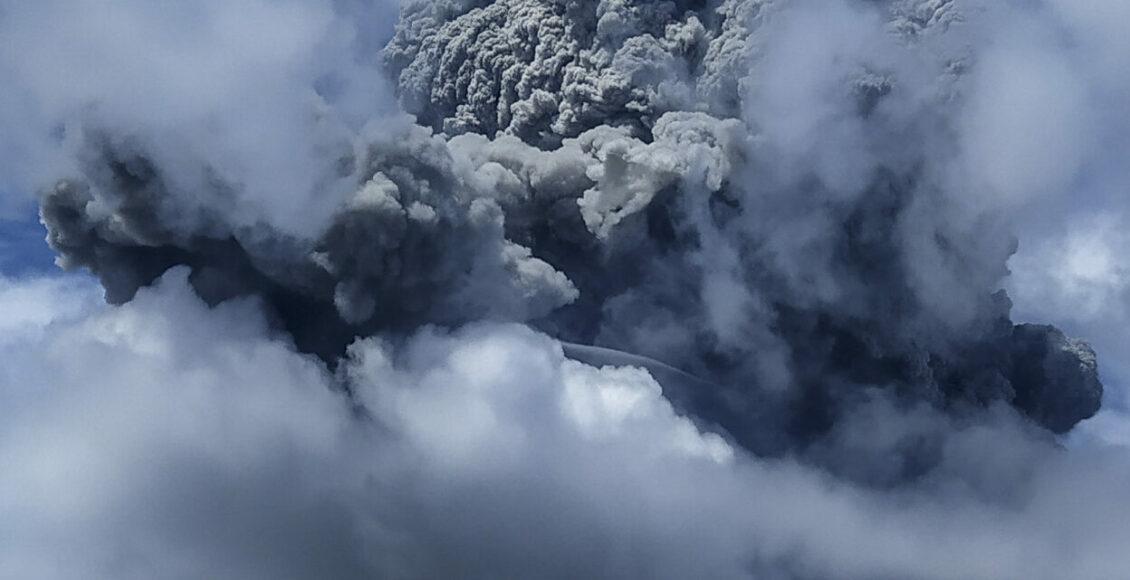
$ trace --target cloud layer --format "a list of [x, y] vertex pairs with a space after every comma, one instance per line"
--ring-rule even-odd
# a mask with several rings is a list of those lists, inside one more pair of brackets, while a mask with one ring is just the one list
[[[66, 306], [95, 289], [42, 282], [8, 282], [0, 297], [4, 305], [39, 306], [38, 326], [5, 319], [1, 457], [20, 468], [0, 474], [4, 575], [40, 578], [112, 578], [497, 577], [680, 577], [884, 578], [1115, 577], [1125, 566], [1127, 461], [1124, 451], [1108, 448], [1066, 452], [1002, 407], [976, 421], [954, 421], [924, 406], [900, 410], [879, 394], [839, 435], [847, 448], [879, 445], [902, 429], [943, 432], [940, 467], [919, 484], [890, 492], [855, 486], [793, 460], [760, 460], [675, 412], [654, 380], [641, 368], [593, 367], [564, 358], [561, 346], [546, 336], [516, 325], [478, 324], [454, 332], [428, 327], [404, 339], [378, 337], [357, 342], [336, 375], [270, 331], [254, 299], [210, 308], [191, 292], [184, 269], [176, 269], [122, 308]], [[340, 391], [342, 381], [353, 386], [352, 400]], [[359, 418], [357, 402], [371, 411]]]

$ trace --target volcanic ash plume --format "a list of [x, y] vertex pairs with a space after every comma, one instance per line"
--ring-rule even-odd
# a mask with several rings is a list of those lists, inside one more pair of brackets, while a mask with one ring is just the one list
[[[829, 9], [749, 0], [694, 2], [502, 0], [495, 2], [407, 2], [381, 60], [414, 124], [396, 119], [359, 132], [337, 152], [332, 177], [306, 194], [328, 208], [296, 228], [252, 203], [241, 184], [229, 182], [206, 163], [154, 154], [146, 138], [112, 126], [81, 127], [81, 172], [44, 195], [42, 216], [64, 267], [88, 267], [100, 276], [111, 302], [123, 303], [172, 265], [189, 265], [193, 288], [211, 304], [248, 294], [261, 296], [299, 347], [333, 363], [357, 335], [484, 320], [526, 321], [562, 340], [653, 360], [695, 379], [666, 381], [668, 397], [705, 424], [719, 426], [756, 453], [776, 454], [815, 445], [876, 388], [906, 403], [923, 401], [958, 415], [1005, 402], [1052, 431], [1063, 432], [1097, 411], [1102, 391], [1090, 348], [1048, 326], [1012, 325], [1002, 285], [1015, 245], [999, 206], [971, 204], [985, 186], [963, 175], [955, 130], [963, 110], [966, 70], [977, 65], [978, 38], [955, 2], [846, 3]], [[312, 122], [326, 124], [335, 111], [311, 108]], [[352, 182], [352, 192], [328, 184]]]

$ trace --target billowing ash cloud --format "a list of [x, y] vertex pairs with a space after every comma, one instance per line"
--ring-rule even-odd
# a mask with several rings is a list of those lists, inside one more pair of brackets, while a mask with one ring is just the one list
[[[482, 318], [526, 319], [542, 316], [576, 298], [577, 290], [564, 275], [503, 235], [504, 214], [496, 201], [471, 194], [452, 172], [453, 160], [443, 141], [418, 128], [404, 127], [402, 132], [373, 143], [357, 171], [372, 176], [343, 199], [317, 239], [300, 238], [264, 223], [241, 227], [211, 207], [197, 207], [199, 228], [177, 224], [184, 215], [168, 205], [191, 198], [192, 192], [173, 190], [150, 160], [130, 150], [102, 150], [89, 171], [90, 181], [62, 181], [46, 196], [41, 212], [52, 246], [60, 251], [63, 267], [87, 266], [102, 277], [110, 302], [121, 303], [176, 263], [193, 266], [193, 287], [212, 303], [251, 293], [266, 293], [285, 327], [294, 333], [300, 346], [331, 359], [358, 333], [368, 328], [412, 327], [423, 322], [459, 323]], [[91, 212], [107, 204], [106, 214], [91, 220]]]
[[[334, 361], [355, 336], [427, 323], [458, 324], [481, 319], [529, 321], [562, 339], [651, 357], [720, 386], [714, 389], [668, 387], [680, 406], [762, 454], [808, 445], [829, 431], [863, 388], [877, 386], [958, 411], [1004, 400], [1058, 433], [1096, 412], [1102, 391], [1090, 350], [1049, 327], [1011, 325], [1008, 298], [998, 291], [1016, 243], [993, 208], [969, 208], [965, 198], [985, 185], [950, 168], [963, 152], [944, 128], [959, 122], [975, 33], [955, 29], [961, 17], [953, 3], [781, 8], [760, 2], [687, 3], [507, 1], [490, 3], [409, 2], [383, 55], [405, 109], [438, 134], [394, 119], [381, 131], [363, 130], [335, 162], [337, 176], [354, 184], [352, 194], [314, 189], [308, 196], [339, 199], [317, 227], [289, 228], [286, 210], [257, 211], [243, 190], [206, 162], [194, 167], [208, 179], [180, 184], [178, 161], [165, 162], [141, 140], [109, 128], [80, 126], [80, 171], [44, 196], [42, 215], [65, 266], [91, 268], [102, 278], [111, 302], [124, 302], [171, 265], [190, 264], [196, 290], [211, 303], [246, 294], [263, 294], [302, 348]], [[828, 29], [826, 38], [809, 39], [810, 31]]]
[[549, 147], [591, 128], [610, 125], [646, 130], [666, 112], [696, 109], [696, 103], [705, 103], [707, 109], [732, 117], [740, 109], [740, 86], [748, 74], [747, 60], [751, 47], [750, 31], [770, 3], [732, 0], [721, 2], [637, 2], [625, 1], [567, 2], [512, 0], [495, 2], [406, 2], [397, 33], [383, 54], [398, 77], [401, 98], [406, 110], [423, 123], [448, 134], [477, 133], [491, 136], [500, 131], [521, 137], [525, 142]]
[[[175, 577], [664, 577], [877, 578], [1108, 577], [1120, 568], [1123, 512], [1120, 489], [1130, 463], [1109, 447], [1065, 451], [1057, 438], [1097, 412], [1104, 394], [1094, 350], [1071, 335], [1124, 299], [1126, 283], [1110, 248], [1123, 242], [1105, 208], [1120, 203], [1107, 189], [1130, 183], [1109, 151], [1130, 133], [1111, 106], [1129, 93], [1115, 34], [1086, 36], [1096, 12], [1054, 0], [1016, 5], [967, 0], [404, 0], [399, 4], [338, 0], [231, 3], [203, 0], [166, 15], [144, 2], [0, 4], [0, 31], [33, 62], [0, 55], [0, 78], [17, 88], [3, 102], [5, 185], [41, 186], [40, 215], [61, 267], [93, 272], [114, 308], [81, 305], [8, 323], [19, 340], [0, 344], [19, 364], [0, 380], [15, 409], [0, 451], [27, 470], [0, 477], [1, 521], [28, 522], [3, 558], [19, 576], [144, 577], [167, 569]], [[1095, 191], [1097, 234], [1048, 228], [1073, 193]], [[90, 497], [61, 482], [51, 489], [66, 498], [52, 525], [44, 478], [72, 469], [89, 474]], [[113, 30], [145, 29], [148, 52], [92, 30], [94, 20]], [[1023, 308], [1069, 329], [1015, 320], [1008, 286]], [[54, 539], [77, 545], [74, 558], [50, 564], [45, 554]], [[41, 430], [78, 418], [55, 439], [33, 445]], [[30, 289], [0, 285], [0, 300], [26, 301]], [[152, 513], [128, 514], [131, 495], [154, 507]], [[87, 364], [99, 376], [93, 385], [74, 380]], [[1037, 251], [1010, 258], [1033, 237]], [[39, 404], [24, 385], [48, 390]]]

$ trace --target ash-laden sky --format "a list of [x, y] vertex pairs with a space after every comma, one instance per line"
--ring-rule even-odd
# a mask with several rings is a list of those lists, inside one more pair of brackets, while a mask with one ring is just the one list
[[0, 579], [745, 578], [777, 580], [1124, 579], [1130, 575], [1130, 243], [1130, 34], [1130, 4], [1117, 0], [363, 0], [0, 0], [0, 512]]

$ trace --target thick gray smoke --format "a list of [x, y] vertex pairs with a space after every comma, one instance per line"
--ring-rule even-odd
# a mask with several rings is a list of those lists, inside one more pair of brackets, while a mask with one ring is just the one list
[[[177, 577], [675, 577], [870, 578], [1116, 577], [1125, 501], [1102, 487], [1125, 487], [1130, 461], [1105, 447], [1072, 454], [1056, 438], [1097, 413], [1104, 394], [1094, 350], [1050, 324], [1014, 322], [1012, 292], [1031, 314], [1067, 324], [1111, 310], [1130, 286], [1113, 245], [1124, 245], [1108, 188], [1130, 184], [1108, 150], [1130, 134], [1111, 107], [1130, 92], [1115, 34], [1087, 36], [1089, 25], [1119, 12], [1111, 1], [1080, 9], [1063, 1], [994, 3], [977, 0], [471, 0], [194, 2], [167, 14], [141, 1], [0, 3], [0, 34], [14, 50], [0, 56], [0, 79], [17, 88], [2, 98], [4, 188], [40, 186], [40, 216], [61, 267], [93, 272], [113, 308], [90, 306], [88, 289], [5, 281], [0, 302], [30, 305], [28, 316], [0, 320], [0, 349], [19, 363], [0, 379], [13, 412], [0, 453], [27, 470], [0, 477], [0, 531], [18, 539], [0, 552], [15, 576]], [[1049, 226], [1072, 194], [1095, 190], [1093, 236]], [[87, 472], [90, 498], [58, 483], [64, 504], [51, 514], [44, 477]], [[49, 563], [51, 539], [76, 545], [73, 558]], [[79, 417], [54, 439], [35, 444], [46, 428]], [[61, 302], [48, 308], [29, 298], [36, 286]], [[75, 380], [86, 364], [99, 378], [90, 386]], [[131, 516], [131, 494], [155, 510]], [[140, 34], [138, 52], [111, 32]], [[1043, 241], [1025, 255], [1024, 234]], [[287, 490], [272, 483], [298, 474]]]
[[[481, 319], [528, 321], [562, 339], [652, 357], [720, 388], [669, 386], [670, 395], [688, 412], [722, 428], [759, 453], [776, 453], [819, 440], [866, 387], [883, 386], [908, 401], [926, 401], [959, 412], [1003, 400], [1058, 433], [1096, 412], [1102, 392], [1090, 348], [1047, 326], [1013, 326], [1001, 286], [1016, 243], [993, 207], [968, 207], [967, 198], [990, 187], [949, 168], [963, 152], [946, 128], [958, 124], [975, 33], [953, 30], [961, 15], [951, 2], [779, 7], [766, 2], [535, 2], [514, 0], [489, 3], [409, 2], [383, 55], [405, 110], [436, 133], [408, 124], [364, 136], [363, 145], [341, 150], [334, 171], [355, 186], [316, 227], [291, 228], [271, 211], [241, 220], [245, 189], [205, 163], [195, 168], [209, 178], [181, 183], [143, 141], [107, 128], [79, 127], [81, 165], [77, 179], [62, 182], [44, 197], [42, 217], [66, 267], [89, 267], [101, 277], [111, 302], [123, 302], [174, 264], [193, 267], [192, 284], [210, 304], [246, 294], [264, 294], [300, 347], [333, 362], [356, 336], [428, 323], [458, 324]], [[806, 38], [806, 30], [828, 30], [819, 40]]]

